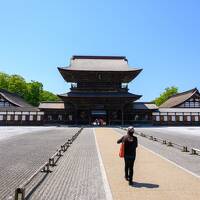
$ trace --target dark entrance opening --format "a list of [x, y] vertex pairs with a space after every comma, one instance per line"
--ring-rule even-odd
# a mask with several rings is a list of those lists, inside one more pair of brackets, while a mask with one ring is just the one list
[[91, 121], [93, 125], [97, 125], [102, 126], [107, 125], [107, 120], [108, 122], [107, 116], [107, 112], [104, 110], [92, 110], [91, 113]]

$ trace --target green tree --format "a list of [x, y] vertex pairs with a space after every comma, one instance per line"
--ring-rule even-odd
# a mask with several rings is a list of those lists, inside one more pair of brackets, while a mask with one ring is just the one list
[[39, 104], [41, 95], [43, 90], [43, 86], [42, 83], [36, 81], [32, 81], [29, 83], [27, 83], [27, 92], [24, 97], [28, 102], [34, 106], [38, 106]]
[[34, 106], [38, 106], [41, 101], [55, 101], [60, 100], [56, 95], [48, 91], [44, 90], [43, 89], [43, 84], [37, 81], [26, 82], [24, 78], [18, 75], [9, 75], [5, 73], [1, 72], [0, 73], [0, 89], [4, 89], [17, 94], [19, 95], [26, 100], [26, 101]]
[[1, 72], [0, 73], [0, 89], [3, 89], [8, 90], [9, 80], [10, 76], [8, 74]]
[[54, 94], [48, 91], [44, 90], [43, 90], [41, 94], [40, 102], [41, 101], [56, 101], [60, 100], [60, 98]]
[[160, 94], [160, 96], [153, 101], [157, 106], [160, 106], [162, 104], [172, 96], [178, 93], [178, 87], [172, 86], [170, 87], [165, 88], [165, 91], [164, 92]]
[[16, 93], [21, 96], [24, 97], [27, 92], [27, 86], [26, 82], [24, 78], [18, 75], [11, 75], [9, 79], [8, 86], [8, 91], [15, 93]]

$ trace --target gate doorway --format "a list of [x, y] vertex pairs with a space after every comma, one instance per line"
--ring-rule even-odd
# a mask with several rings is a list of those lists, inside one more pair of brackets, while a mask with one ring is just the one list
[[104, 110], [92, 110], [91, 113], [91, 121], [93, 125], [99, 126], [103, 126], [107, 125], [107, 112]]

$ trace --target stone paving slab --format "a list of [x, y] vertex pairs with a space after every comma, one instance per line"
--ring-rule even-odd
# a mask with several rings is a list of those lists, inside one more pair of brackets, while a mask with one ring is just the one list
[[14, 192], [14, 189], [21, 184], [27, 179], [43, 164], [48, 161], [48, 158], [66, 141], [80, 129], [78, 128], [65, 128], [61, 127], [57, 128], [53, 127], [51, 129], [39, 131], [33, 133], [23, 134], [11, 137], [7, 139], [0, 141], [0, 200], [8, 199]]
[[0, 126], [0, 143], [1, 141], [1, 140], [10, 139], [10, 137], [13, 137], [18, 136], [22, 134], [31, 134], [35, 132], [35, 133], [45, 131], [43, 132], [50, 130], [56, 129], [56, 127], [50, 126], [52, 127], [48, 126]]
[[131, 200], [135, 199], [142, 200], [170, 200], [174, 199], [179, 200], [200, 200], [200, 179], [190, 174], [169, 162], [165, 160], [139, 145], [137, 152], [137, 156], [135, 164], [134, 181], [134, 186], [128, 186], [128, 183], [124, 179], [124, 164], [123, 159], [118, 157], [119, 146], [116, 142], [122, 135], [110, 128], [100, 128], [96, 130], [96, 136], [99, 146], [102, 158], [110, 186], [112, 191], [113, 199], [118, 200]]
[[[53, 172], [46, 176], [40, 185], [36, 188], [35, 188], [33, 193], [30, 196], [29, 194], [27, 199], [40, 200], [96, 200], [105, 200], [105, 195], [103, 183], [100, 169], [99, 160], [97, 152], [94, 134], [92, 129], [85, 128], [73, 143], [69, 149], [65, 152], [63, 157], [59, 161], [56, 167], [53, 168]], [[39, 177], [35, 182], [30, 188], [34, 186], [42, 177]], [[30, 189], [26, 190], [30, 192]]]

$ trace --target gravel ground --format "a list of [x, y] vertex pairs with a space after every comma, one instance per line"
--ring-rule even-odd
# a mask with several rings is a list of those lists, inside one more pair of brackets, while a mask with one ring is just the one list
[[[140, 137], [142, 136], [137, 136], [138, 138], [139, 144], [155, 152], [173, 162], [174, 162], [180, 166], [196, 174], [196, 175], [200, 176], [200, 156], [190, 155], [190, 153], [183, 152], [182, 151], [173, 147], [168, 147], [158, 142], [155, 142], [146, 138]], [[115, 130], [123, 135], [126, 134], [126, 131], [119, 129], [116, 128]], [[148, 128], [145, 128], [146, 131], [148, 131]], [[136, 128], [136, 131], [138, 131], [138, 128]]]
[[33, 130], [35, 131], [29, 129], [28, 134], [19, 134], [21, 128], [16, 128], [17, 135], [14, 134], [14, 130], [9, 132], [13, 132], [12, 137], [7, 137], [0, 141], [0, 199], [7, 199], [13, 193], [15, 188], [20, 184], [21, 184], [35, 172], [44, 162], [48, 161], [48, 159], [60, 146], [62, 144], [69, 138], [79, 130], [79, 128], [75, 128], [53, 127], [43, 130], [47, 127], [45, 127], [41, 130]]

